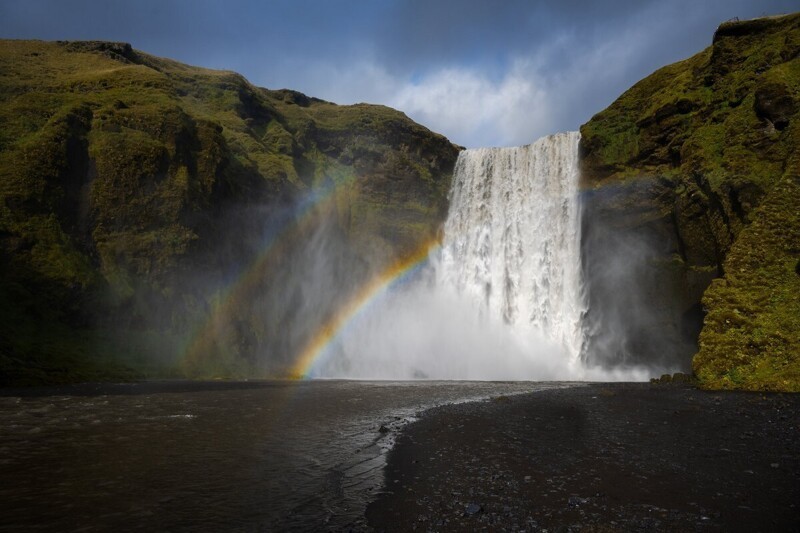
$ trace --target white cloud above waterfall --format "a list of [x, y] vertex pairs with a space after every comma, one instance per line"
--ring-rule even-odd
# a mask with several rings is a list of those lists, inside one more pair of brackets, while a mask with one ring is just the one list
[[547, 65], [569, 45], [568, 39], [562, 37], [528, 57], [516, 59], [504, 76], [496, 80], [476, 69], [446, 69], [403, 85], [389, 93], [386, 98], [392, 106], [403, 110], [414, 119], [468, 147], [487, 146], [515, 146], [529, 144], [543, 135], [575, 129], [599, 109], [591, 110], [582, 105], [586, 88], [605, 84], [607, 79], [618, 75], [637, 53], [635, 48], [623, 44], [637, 39], [639, 31], [631, 31], [624, 41], [611, 41], [599, 46], [587, 55], [576, 58], [556, 74], [548, 72]]
[[536, 79], [544, 79], [534, 72], [529, 61], [518, 61], [514, 68], [501, 79], [494, 80], [478, 69], [462, 68], [446, 68], [415, 79], [404, 79], [391, 73], [376, 63], [360, 61], [338, 69], [321, 65], [311, 71], [311, 75], [304, 77], [303, 83], [309, 85], [322, 85], [322, 79], [328, 79], [323, 99], [345, 104], [365, 102], [381, 103], [403, 111], [413, 119], [433, 130], [444, 134], [454, 141], [470, 147], [481, 146], [502, 146], [526, 144], [540, 136], [553, 131], [555, 124], [552, 99], [543, 86], [537, 85]]
[[452, 132], [454, 138], [469, 146], [516, 145], [530, 143], [537, 135], [533, 130], [538, 129], [542, 132], [552, 131], [553, 123], [546, 91], [535, 83], [535, 78], [527, 75], [524, 68], [515, 68], [500, 80], [495, 81], [475, 70], [450, 68], [436, 72], [416, 82], [406, 84], [390, 97], [391, 105], [405, 111], [409, 116], [437, 131]]
[[138, 49], [191, 64], [240, 72], [254, 84], [271, 88], [289, 88], [338, 103], [368, 102], [396, 107], [429, 128], [442, 133], [458, 144], [469, 146], [528, 144], [543, 134], [576, 129], [634, 83], [661, 66], [687, 57], [707, 46], [718, 23], [734, 17], [745, 18], [797, 10], [796, 0], [614, 0], [599, 2], [585, 0], [492, 2], [487, 0], [389, 0], [378, 2], [333, 2], [325, 0], [294, 0], [213, 2], [190, 0], [71, 0], [5, 0], [0, 3], [0, 37], [55, 40], [94, 39], [128, 41]]
[[548, 71], [548, 66], [570, 46], [570, 36], [561, 35], [529, 56], [514, 59], [510, 68], [499, 77], [474, 67], [456, 67], [434, 70], [425, 75], [413, 77], [393, 74], [373, 60], [355, 62], [337, 69], [320, 66], [311, 70], [302, 83], [315, 86], [323, 84], [322, 79], [327, 79], [325, 98], [339, 103], [380, 102], [403, 111], [413, 119], [467, 147], [490, 146], [515, 146], [527, 144], [544, 135], [574, 129], [590, 118], [595, 111], [581, 105], [585, 98], [586, 87], [603, 87], [623, 73], [624, 69], [646, 51], [628, 44], [641, 38], [642, 29], [630, 29], [617, 40], [605, 42], [587, 54], [575, 58], [556, 75]]

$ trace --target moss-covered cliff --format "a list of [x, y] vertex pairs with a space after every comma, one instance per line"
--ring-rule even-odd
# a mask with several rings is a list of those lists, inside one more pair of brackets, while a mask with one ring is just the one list
[[[784, 16], [723, 23], [718, 29], [709, 48], [686, 60], [663, 68], [638, 83], [581, 128], [582, 170], [588, 197], [593, 199], [586, 228], [589, 242], [600, 233], [635, 235], [648, 241], [646, 263], [650, 278], [644, 281], [654, 308], [666, 306], [670, 311], [654, 314], [648, 326], [673, 331], [685, 343], [693, 338], [705, 310], [698, 351], [691, 365], [705, 387], [800, 390], [800, 266], [800, 229], [797, 209], [800, 204], [800, 14]], [[598, 259], [587, 257], [586, 270], [595, 271], [613, 266], [607, 257]], [[612, 284], [599, 280], [594, 289], [595, 299], [608, 294]], [[631, 336], [646, 339], [649, 333], [642, 328]], [[593, 231], [593, 224], [605, 229]]]
[[[235, 324], [228, 324], [226, 337], [195, 359], [204, 365], [189, 369], [175, 358], [196, 324], [209, 319], [213, 302], [225, 288], [224, 281], [258, 258], [269, 235], [298, 222], [292, 209], [322, 190], [332, 201], [315, 203], [311, 215], [330, 226], [327, 236], [341, 236], [352, 256], [349, 262], [371, 271], [436, 235], [446, 211], [446, 195], [458, 148], [393, 109], [363, 104], [342, 107], [291, 91], [257, 88], [235, 73], [192, 67], [139, 52], [126, 43], [0, 41], [0, 383], [106, 379], [131, 375], [177, 373], [239, 375], [269, 372], [255, 363], [255, 354], [269, 349], [263, 328], [255, 324], [253, 302], [237, 304]], [[260, 263], [263, 278], [294, 253], [286, 243], [269, 265]], [[294, 230], [294, 241], [311, 238], [309, 231]]]

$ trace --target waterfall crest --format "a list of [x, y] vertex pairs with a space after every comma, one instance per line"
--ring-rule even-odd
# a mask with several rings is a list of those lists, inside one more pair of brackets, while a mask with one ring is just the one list
[[580, 208], [578, 196], [578, 131], [544, 137], [527, 146], [508, 148], [480, 148], [461, 151], [455, 167], [448, 217], [445, 224], [442, 256], [437, 272], [437, 282], [452, 286], [460, 293], [469, 296], [489, 318], [499, 319], [522, 333], [532, 331], [562, 347], [567, 357], [578, 360], [583, 344], [581, 317], [585, 310], [582, 295], [580, 260]]

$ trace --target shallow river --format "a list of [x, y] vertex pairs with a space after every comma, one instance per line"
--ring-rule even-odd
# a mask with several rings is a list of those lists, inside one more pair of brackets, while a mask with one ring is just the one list
[[383, 486], [384, 457], [400, 427], [425, 408], [443, 404], [539, 390], [566, 384], [545, 383], [307, 381], [303, 382], [213, 383], [153, 383], [133, 385], [86, 386], [56, 390], [0, 391], [0, 531], [101, 531], [124, 530], [183, 531], [257, 531], [362, 528], [364, 507]]

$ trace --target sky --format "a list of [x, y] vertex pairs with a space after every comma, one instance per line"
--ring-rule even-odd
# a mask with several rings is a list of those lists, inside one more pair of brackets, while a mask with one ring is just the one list
[[256, 85], [273, 89], [288, 88], [340, 104], [366, 102], [391, 106], [456, 143], [469, 147], [524, 145], [553, 132], [575, 130], [640, 79], [664, 65], [684, 59], [710, 45], [715, 28], [723, 21], [798, 11], [797, 0], [614, 0], [604, 1], [562, 0], [543, 1], [525, 0], [273, 0], [0, 0], [0, 38], [59, 40], [109, 40], [130, 42], [134, 48], [194, 65], [238, 71]]

